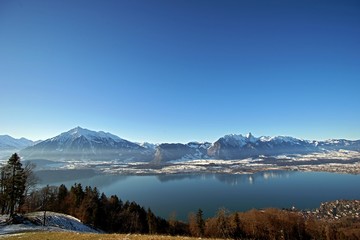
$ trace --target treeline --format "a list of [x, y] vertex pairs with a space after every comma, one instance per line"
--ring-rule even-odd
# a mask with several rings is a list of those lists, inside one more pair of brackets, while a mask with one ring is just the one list
[[334, 221], [329, 221], [313, 218], [305, 218], [301, 212], [275, 209], [253, 210], [241, 213], [231, 213], [224, 209], [220, 209], [215, 216], [204, 221], [201, 220], [201, 210], [196, 214], [191, 214], [189, 218], [189, 229], [192, 236], [202, 237], [232, 239], [309, 239], [332, 240], [360, 239], [360, 220], [357, 218], [346, 218]]
[[157, 216], [149, 209], [146, 210], [134, 202], [124, 202], [115, 195], [107, 197], [104, 193], [100, 194], [97, 188], [88, 186], [84, 187], [80, 184], [74, 184], [69, 190], [64, 184], [58, 187], [52, 186], [47, 186], [28, 195], [22, 207], [22, 211], [29, 212], [41, 210], [44, 211], [52, 211], [71, 215], [79, 219], [84, 223], [107, 232], [128, 233], [185, 235], [188, 233], [186, 224], [176, 221], [169, 221]]
[[84, 223], [108, 232], [125, 233], [180, 235], [199, 237], [234, 239], [319, 239], [324, 240], [360, 239], [360, 223], [359, 219], [350, 218], [331, 222], [314, 218], [306, 218], [299, 212], [275, 209], [253, 210], [242, 213], [237, 212], [231, 213], [225, 209], [220, 209], [213, 218], [203, 219], [203, 212], [200, 208], [196, 213], [190, 213], [187, 223], [178, 221], [173, 217], [167, 220], [157, 216], [149, 209], [145, 209], [134, 202], [124, 202], [115, 195], [107, 197], [104, 193], [100, 194], [97, 188], [87, 187], [83, 188], [80, 184], [75, 184], [68, 190], [63, 184], [59, 187], [49, 186], [33, 192], [27, 197], [21, 209], [25, 211], [33, 211], [40, 210], [53, 211], [68, 214], [77, 217]]

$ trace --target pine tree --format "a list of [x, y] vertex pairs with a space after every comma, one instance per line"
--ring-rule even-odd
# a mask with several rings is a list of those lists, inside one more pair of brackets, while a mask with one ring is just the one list
[[203, 211], [200, 209], [199, 209], [196, 215], [196, 221], [198, 228], [200, 237], [202, 237], [204, 235], [205, 225], [205, 221], [203, 219]]
[[82, 186], [79, 182], [79, 184], [75, 183], [71, 188], [69, 194], [69, 200], [71, 205], [70, 206], [69, 210], [70, 214], [76, 217], [79, 217], [79, 208], [84, 198], [85, 194], [83, 190]]
[[15, 213], [15, 208], [20, 206], [23, 203], [25, 190], [26, 188], [27, 175], [24, 170], [20, 161], [20, 158], [15, 152], [10, 158], [4, 168], [4, 178], [2, 179], [3, 183], [4, 193], [7, 209], [8, 208], [6, 212], [11, 216]]
[[86, 185], [83, 199], [79, 208], [80, 211], [79, 216], [80, 218], [84, 223], [89, 224], [93, 226], [98, 224], [99, 218], [98, 220], [99, 204], [99, 193], [96, 187], [93, 189], [87, 186]]
[[56, 208], [55, 210], [59, 212], [64, 213], [68, 212], [69, 206], [69, 204], [67, 198], [69, 193], [68, 190], [64, 184], [61, 184], [58, 189], [57, 202]]

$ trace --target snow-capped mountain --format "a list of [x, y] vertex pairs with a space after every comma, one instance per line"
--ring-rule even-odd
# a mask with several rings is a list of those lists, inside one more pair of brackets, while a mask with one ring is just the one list
[[183, 161], [197, 159], [221, 159], [225, 160], [236, 159], [242, 159], [250, 157], [256, 157], [261, 155], [272, 156], [286, 154], [305, 154], [315, 152], [320, 152], [330, 150], [349, 150], [360, 151], [360, 140], [355, 141], [340, 139], [335, 139], [324, 141], [312, 141], [299, 139], [287, 136], [278, 136], [272, 137], [266, 136], [256, 137], [249, 133], [245, 135], [241, 135], [231, 134], [223, 136], [213, 143], [205, 142], [206, 143], [190, 142], [186, 144], [178, 143], [164, 143], [160, 144], [142, 143], [135, 143], [121, 138], [112, 134], [101, 131], [98, 132], [78, 127], [24, 149], [19, 154], [27, 160], [34, 159], [43, 159], [60, 161], [63, 160], [105, 160], [136, 161], [157, 163], [161, 163], [169, 161]]
[[67, 132], [62, 133], [59, 135], [41, 142], [31, 147], [25, 149], [20, 153], [27, 159], [37, 159], [60, 160], [117, 160], [128, 161], [135, 160], [140, 157], [145, 158], [146, 149], [139, 145], [121, 138], [112, 134], [101, 131], [97, 132], [79, 127], [77, 127]]
[[320, 148], [331, 150], [337, 150], [342, 149], [351, 150], [360, 151], [360, 140], [353, 141], [344, 139], [328, 139], [330, 140], [322, 141], [313, 141], [313, 143], [317, 145]]
[[8, 135], [0, 135], [0, 150], [15, 150], [15, 151], [23, 149], [34, 144], [35, 143], [31, 140], [24, 138], [16, 139]]
[[79, 138], [84, 138], [90, 141], [105, 141], [109, 143], [114, 142], [121, 142], [125, 143], [126, 141], [127, 140], [122, 139], [115, 135], [101, 131], [97, 132], [86, 129], [80, 127], [76, 127], [76, 128], [70, 130], [50, 139], [50, 141], [66, 142], [70, 142], [75, 140]]
[[160, 144], [156, 149], [154, 160], [157, 163], [176, 160], [207, 159], [220, 159], [227, 160], [242, 159], [250, 157], [256, 157], [261, 155], [272, 156], [286, 154], [304, 154], [316, 152], [321, 152], [329, 150], [341, 150], [339, 149], [360, 151], [360, 141], [342, 140], [312, 141], [299, 139], [287, 136], [283, 136], [267, 137], [269, 136], [254, 137], [250, 132], [246, 135], [242, 135], [230, 134], [220, 138], [215, 142], [211, 144], [210, 143], [200, 144], [196, 143], [180, 144]]
[[238, 159], [262, 155], [294, 154], [295, 153], [305, 153], [317, 150], [315, 146], [309, 141], [298, 139], [292, 137], [282, 136], [271, 137], [263, 136], [259, 138], [256, 138], [250, 133], [245, 136], [239, 135], [227, 135], [217, 140], [208, 150], [208, 155], [214, 158], [219, 159]]
[[247, 136], [237, 135], [227, 135], [217, 140], [208, 150], [208, 155], [213, 158], [220, 159], [239, 159], [249, 157], [253, 157], [261, 155], [269, 155], [267, 156], [283, 154], [302, 154], [314, 152], [319, 152], [329, 150], [341, 150], [339, 149], [360, 151], [360, 140], [354, 141], [341, 139], [339, 140], [315, 141], [304, 140], [286, 136], [278, 136], [272, 137], [264, 136], [257, 138], [253, 137], [250, 132]]

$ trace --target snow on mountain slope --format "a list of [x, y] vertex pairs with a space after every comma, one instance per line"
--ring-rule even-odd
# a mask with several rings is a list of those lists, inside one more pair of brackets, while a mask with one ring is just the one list
[[62, 133], [59, 135], [48, 140], [52, 141], [63, 142], [73, 141], [78, 138], [83, 137], [91, 141], [97, 141], [104, 140], [118, 142], [126, 142], [126, 140], [122, 139], [119, 137], [115, 135], [101, 131], [97, 132], [86, 129], [80, 127], [76, 127], [76, 128], [70, 130], [70, 131]]
[[322, 151], [343, 149], [347, 150], [360, 151], [360, 141], [353, 141], [342, 139], [335, 139], [324, 141], [311, 141], [299, 139], [288, 136], [276, 136], [272, 137], [266, 136], [256, 137], [249, 133], [245, 135], [239, 134], [229, 134], [222, 137], [213, 143], [206, 143], [190, 142], [186, 144], [178, 143], [177, 144], [171, 143], [151, 144], [146, 142], [142, 143], [136, 143], [128, 141], [112, 134], [101, 131], [97, 132], [79, 127], [77, 127], [54, 137], [46, 140], [22, 150], [19, 154], [27, 160], [32, 159], [43, 159], [56, 161], [87, 160], [102, 160], [106, 161], [110, 160], [126, 162], [163, 162], [177, 160], [181, 160], [206, 159], [210, 158], [217, 159], [242, 159], [250, 157], [255, 157], [260, 155], [273, 156], [284, 154], [303, 154]]
[[236, 147], [240, 147], [244, 146], [248, 143], [254, 143], [258, 141], [259, 141], [260, 138], [258, 138], [254, 137], [251, 133], [249, 133], [244, 136], [241, 134], [238, 135], [234, 134], [225, 135], [224, 137], [220, 138], [223, 142], [229, 145]]
[[263, 136], [259, 138], [261, 142], [271, 142], [282, 143], [286, 143], [299, 144], [299, 142], [303, 141], [303, 140], [292, 137], [286, 136], [277, 136], [271, 137]]
[[302, 140], [287, 136], [276, 136], [272, 137], [266, 136], [262, 136], [258, 138], [253, 136], [250, 132], [244, 136], [240, 134], [241, 135], [232, 134], [226, 135], [218, 140], [222, 140], [225, 143], [229, 144], [229, 145], [241, 147], [249, 143], [263, 142], [284, 143], [291, 143], [296, 144], [300, 141], [302, 141]]
[[168, 161], [177, 162], [199, 159], [224, 159], [229, 160], [242, 159], [260, 156], [260, 155], [269, 156], [275, 156], [283, 154], [305, 154], [324, 151], [345, 149], [346, 150], [360, 151], [360, 141], [341, 140], [315, 141], [304, 140], [288, 136], [279, 136], [269, 137], [267, 136], [255, 137], [250, 133], [245, 135], [239, 134], [229, 134], [222, 137], [212, 144], [208, 143], [203, 144], [195, 142], [190, 142], [186, 144], [176, 143], [178, 144], [168, 144], [164, 143], [157, 146], [156, 148], [154, 160], [155, 163], [168, 162]]
[[247, 138], [240, 134], [241, 135], [232, 134], [228, 134], [230, 135], [225, 135], [224, 137], [220, 138], [225, 143], [229, 145], [241, 147], [245, 145], [247, 141]]
[[19, 150], [25, 148], [34, 144], [34, 142], [25, 138], [16, 139], [8, 135], [0, 135], [0, 150]]
[[312, 152], [317, 152], [327, 150], [337, 150], [342, 149], [360, 151], [360, 142], [358, 141], [343, 140], [315, 141], [311, 141], [299, 139], [288, 136], [277, 136], [273, 137], [263, 136], [258, 138], [254, 137], [249, 133], [247, 136], [230, 134], [220, 138], [215, 142], [212, 145], [208, 150], [208, 155], [213, 158], [218, 159], [240, 159], [250, 157], [255, 157], [261, 155], [271, 156], [282, 154], [304, 154]]
[[155, 151], [156, 147], [160, 144], [155, 144], [147, 142], [142, 142], [144, 143], [138, 143], [140, 146], [146, 149]]
[[139, 145], [121, 138], [109, 133], [101, 132], [103, 131], [97, 132], [77, 127], [61, 134], [57, 136], [41, 142], [31, 147], [25, 149], [20, 153], [27, 159], [37, 159], [60, 160], [117, 160], [128, 161], [135, 159], [148, 160], [146, 149]]

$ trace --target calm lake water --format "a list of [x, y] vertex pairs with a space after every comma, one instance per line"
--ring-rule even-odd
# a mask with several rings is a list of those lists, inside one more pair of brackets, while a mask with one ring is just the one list
[[[150, 207], [156, 214], [166, 218], [175, 212], [178, 219], [186, 220], [189, 212], [196, 212], [198, 208], [202, 209], [206, 217], [213, 216], [219, 208], [223, 207], [232, 211], [244, 211], [254, 208], [265, 208], [269, 207], [286, 208], [294, 206], [300, 209], [311, 209], [319, 206], [320, 202], [341, 199], [360, 199], [360, 175], [339, 174], [335, 173], [278, 171], [262, 172], [250, 175], [206, 174], [148, 176], [102, 175], [91, 175], [81, 179], [71, 178], [72, 180], [62, 180], [56, 177], [56, 182], [52, 182], [48, 179], [44, 179], [43, 184], [58, 185], [63, 183], [69, 187], [76, 182], [85, 185], [97, 186], [101, 192], [109, 196], [115, 194], [119, 196], [123, 201], [134, 201], [146, 208]], [[69, 173], [65, 177], [69, 179]]]

